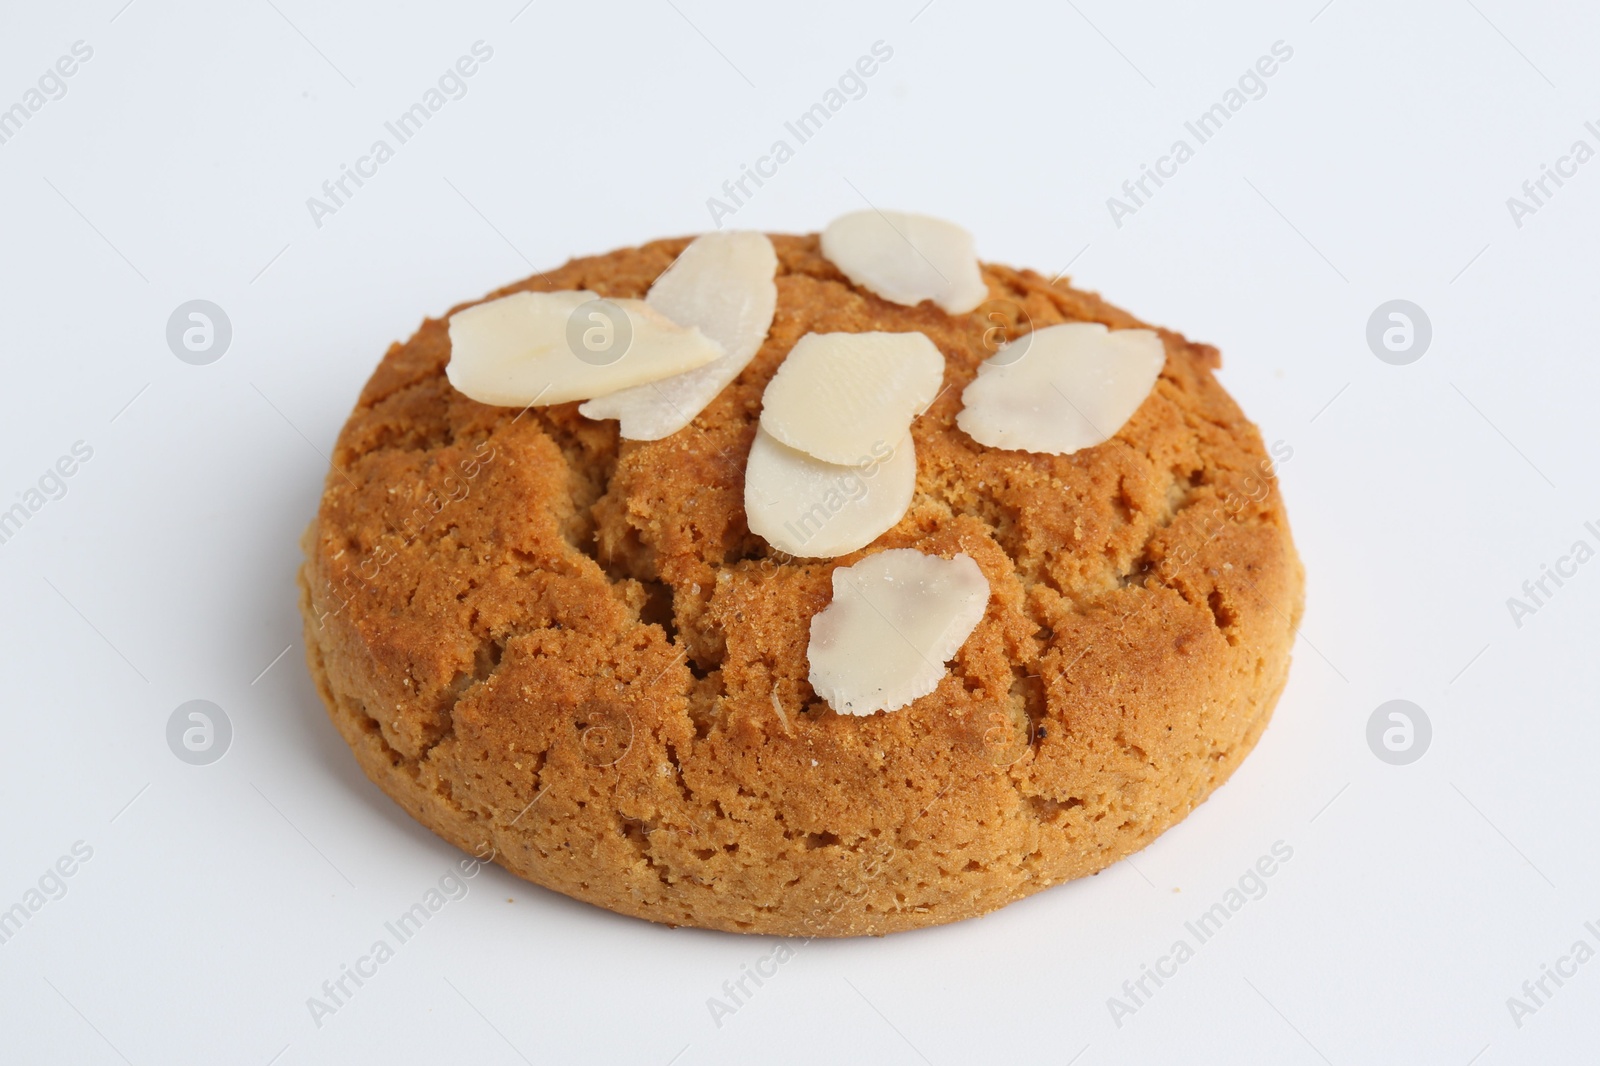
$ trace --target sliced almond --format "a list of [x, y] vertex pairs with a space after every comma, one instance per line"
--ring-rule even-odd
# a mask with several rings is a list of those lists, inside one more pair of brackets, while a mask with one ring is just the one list
[[821, 251], [854, 283], [868, 289], [887, 300], [911, 306], [929, 299], [950, 314], [967, 313], [987, 298], [987, 287], [980, 274], [972, 236], [960, 226], [924, 215], [866, 210], [841, 216], [828, 225], [821, 237]]
[[858, 465], [831, 465], [785, 445], [758, 428], [747, 463], [745, 475], [745, 509], [750, 529], [781, 551], [800, 557], [831, 558], [863, 548], [896, 524], [908, 508], [915, 489], [916, 465], [914, 444], [908, 433], [892, 448], [881, 444]]
[[836, 712], [860, 715], [896, 710], [935, 690], [946, 673], [946, 662], [953, 658], [983, 617], [990, 594], [989, 584], [974, 560], [963, 552], [948, 560], [909, 549], [894, 549], [876, 553], [850, 567], [838, 567], [832, 574], [833, 598], [829, 606], [812, 618], [808, 651], [811, 684]]
[[765, 390], [760, 426], [780, 442], [830, 464], [855, 464], [871, 456], [873, 447], [900, 441], [915, 416], [935, 399], [943, 380], [944, 360], [936, 346], [922, 333], [807, 333], [792, 349]]
[[588, 291], [521, 292], [465, 309], [450, 318], [451, 356], [446, 375], [455, 388], [478, 402], [503, 406], [549, 405], [590, 398], [665, 378], [708, 364], [723, 354], [722, 347], [694, 328], [679, 326], [641, 300], [604, 299]]
[[957, 425], [977, 442], [991, 447], [1060, 455], [1097, 445], [1113, 437], [1136, 411], [1152, 389], [1166, 361], [1161, 337], [1147, 329], [1108, 330], [1103, 324], [1075, 322], [1038, 329], [1009, 344], [979, 368], [978, 376], [964, 389]]
[[579, 411], [589, 419], [619, 418], [621, 437], [638, 440], [660, 440], [689, 424], [747, 365], [767, 338], [776, 305], [776, 255], [769, 237], [761, 233], [732, 231], [706, 234], [694, 240], [652, 286], [645, 302], [679, 325], [696, 327], [723, 347], [725, 353], [716, 360], [682, 374], [601, 396], [584, 404]]

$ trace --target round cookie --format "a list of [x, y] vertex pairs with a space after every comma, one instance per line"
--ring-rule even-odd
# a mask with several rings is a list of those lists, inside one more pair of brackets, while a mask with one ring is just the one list
[[[1145, 325], [1095, 296], [1027, 271], [984, 265], [990, 300], [968, 315], [889, 303], [851, 284], [819, 251], [817, 236], [776, 236], [778, 305], [768, 338], [752, 362], [687, 428], [656, 442], [620, 441], [615, 421], [589, 421], [572, 404], [524, 410], [480, 405], [449, 386], [447, 320], [429, 318], [407, 343], [391, 345], [340, 435], [299, 578], [309, 667], [332, 717], [370, 779], [440, 836], [537, 884], [625, 914], [676, 925], [798, 936], [880, 934], [967, 918], [1120, 860], [1177, 822], [1229, 776], [1259, 738], [1285, 681], [1303, 597], [1303, 574], [1261, 437], [1213, 377], [1218, 352], [1161, 329], [1167, 363], [1151, 394], [1111, 441], [1064, 457], [985, 448], [956, 428], [962, 390], [1000, 343], [1030, 329], [1079, 319], [1119, 328]], [[923, 331], [946, 358], [945, 390], [914, 424], [917, 493], [902, 521], [864, 550], [836, 559], [790, 559], [748, 531], [743, 510], [743, 468], [759, 419], [763, 390], [788, 351], [806, 332]], [[808, 684], [808, 623], [829, 601], [831, 571], [889, 547], [974, 558], [993, 590], [985, 614], [933, 693], [894, 713], [836, 714]], [[678, 238], [575, 261], [495, 293], [587, 289], [612, 298], [641, 297], [689, 242]]]

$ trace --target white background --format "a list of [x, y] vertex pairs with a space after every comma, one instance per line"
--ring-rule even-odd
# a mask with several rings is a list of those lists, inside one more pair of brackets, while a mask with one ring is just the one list
[[[0, 24], [0, 106], [10, 106], [78, 39], [94, 56], [0, 151], [1, 504], [10, 505], [80, 439], [94, 455], [0, 552], [5, 731], [0, 750], [0, 908], [15, 903], [80, 839], [94, 855], [0, 952], [0, 1059], [25, 1063], [678, 1062], [1197, 1062], [1502, 1064], [1594, 1061], [1600, 1028], [1600, 960], [1588, 962], [1518, 1027], [1506, 1001], [1600, 922], [1596, 692], [1600, 562], [1589, 562], [1518, 628], [1505, 602], [1600, 522], [1594, 332], [1600, 161], [1588, 164], [1518, 228], [1505, 202], [1600, 119], [1600, 17], [1592, 7], [1482, 0], [1115, 4], [766, 5], [658, 0], [631, 5], [208, 3], [10, 3]], [[894, 57], [730, 222], [803, 233], [866, 201], [960, 220], [988, 259], [1070, 274], [1134, 312], [1223, 349], [1223, 381], [1272, 441], [1293, 447], [1280, 472], [1310, 588], [1289, 687], [1258, 750], [1206, 805], [1133, 860], [974, 921], [884, 939], [809, 943], [719, 1028], [706, 1004], [773, 942], [649, 925], [572, 902], [490, 869], [318, 1028], [305, 1005], [460, 857], [369, 786], [323, 713], [304, 668], [291, 578], [336, 432], [385, 346], [457, 301], [577, 255], [710, 227], [706, 201], [881, 39]], [[494, 58], [335, 215], [314, 226], [305, 203], [479, 39]], [[1105, 203], [1280, 39], [1294, 56], [1148, 204], [1116, 226]], [[1107, 1004], [1278, 840], [1294, 850], [1267, 888], [1120, 1026]], [[195, 297], [224, 307], [235, 337], [220, 362], [188, 366], [166, 347], [167, 316]], [[1366, 346], [1367, 316], [1394, 297], [1425, 308], [1435, 336], [1420, 362], [1388, 366]], [[224, 707], [235, 736], [220, 762], [187, 766], [166, 745], [168, 715], [196, 697]], [[1388, 766], [1367, 747], [1368, 716], [1397, 697], [1423, 707], [1435, 734], [1420, 762]]]

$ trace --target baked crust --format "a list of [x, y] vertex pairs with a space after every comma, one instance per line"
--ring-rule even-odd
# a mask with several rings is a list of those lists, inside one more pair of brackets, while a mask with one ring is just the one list
[[[1097, 297], [1027, 271], [984, 265], [991, 301], [967, 316], [889, 303], [853, 286], [823, 257], [813, 236], [776, 236], [778, 305], [768, 340], [746, 370], [688, 427], [659, 442], [619, 441], [616, 423], [585, 420], [572, 404], [519, 411], [476, 404], [446, 383], [447, 321], [429, 318], [407, 343], [391, 345], [340, 435], [300, 576], [308, 665], [331, 715], [369, 777], [425, 826], [535, 883], [615, 911], [673, 925], [790, 936], [880, 934], [967, 918], [1118, 861], [1176, 823], [1223, 782], [1257, 741], [1285, 682], [1304, 580], [1261, 437], [1213, 377], [1218, 352], [1161, 329], [1168, 362], [1152, 394], [1111, 442], [1065, 457], [984, 448], [955, 427], [962, 389], [1005, 336], [1067, 320], [1145, 326]], [[789, 559], [747, 531], [742, 475], [767, 380], [805, 332], [921, 330], [945, 355], [947, 388], [914, 426], [918, 491], [905, 518], [864, 551], [833, 560]], [[837, 715], [806, 681], [809, 619], [829, 602], [831, 569], [891, 546], [974, 558], [993, 588], [987, 612], [934, 693], [893, 714]], [[586, 288], [610, 297], [641, 297], [689, 241], [684, 237], [578, 260], [495, 293]]]

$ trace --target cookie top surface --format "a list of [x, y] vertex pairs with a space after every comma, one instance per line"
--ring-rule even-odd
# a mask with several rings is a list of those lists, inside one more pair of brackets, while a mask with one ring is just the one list
[[[769, 336], [750, 364], [688, 427], [660, 441], [620, 441], [615, 422], [585, 419], [573, 404], [523, 410], [480, 405], [449, 386], [447, 320], [430, 318], [408, 342], [391, 346], [340, 435], [309, 549], [317, 626], [331, 626], [339, 673], [397, 766], [437, 763], [452, 805], [502, 829], [543, 788], [542, 808], [581, 823], [592, 804], [615, 811], [620, 825], [650, 825], [650, 862], [702, 883], [748, 884], [750, 897], [779, 891], [760, 879], [818, 846], [869, 839], [917, 822], [929, 836], [994, 838], [979, 866], [1009, 858], [1012, 897], [1040, 827], [1085, 815], [1072, 847], [1106, 851], [1104, 816], [1131, 838], [1148, 839], [1209, 791], [1220, 714], [1285, 664], [1301, 579], [1260, 435], [1213, 378], [1217, 351], [1160, 329], [1167, 362], [1151, 394], [1111, 441], [1063, 457], [985, 448], [956, 427], [962, 391], [1001, 343], [1031, 329], [1073, 321], [1151, 328], [1093, 295], [1027, 271], [984, 265], [989, 299], [967, 315], [890, 303], [854, 286], [820, 253], [816, 236], [776, 236], [778, 303]], [[759, 423], [763, 390], [790, 349], [807, 333], [921, 331], [945, 357], [944, 390], [914, 423], [916, 496], [901, 521], [865, 549], [836, 559], [791, 559], [751, 533], [744, 517], [744, 465]], [[837, 715], [808, 684], [809, 621], [829, 603], [831, 571], [889, 547], [973, 558], [992, 588], [987, 611], [933, 693], [894, 713]], [[686, 237], [578, 260], [492, 294], [587, 289], [608, 297], [641, 297], [686, 246]], [[701, 924], [761, 929], [724, 915]]]

